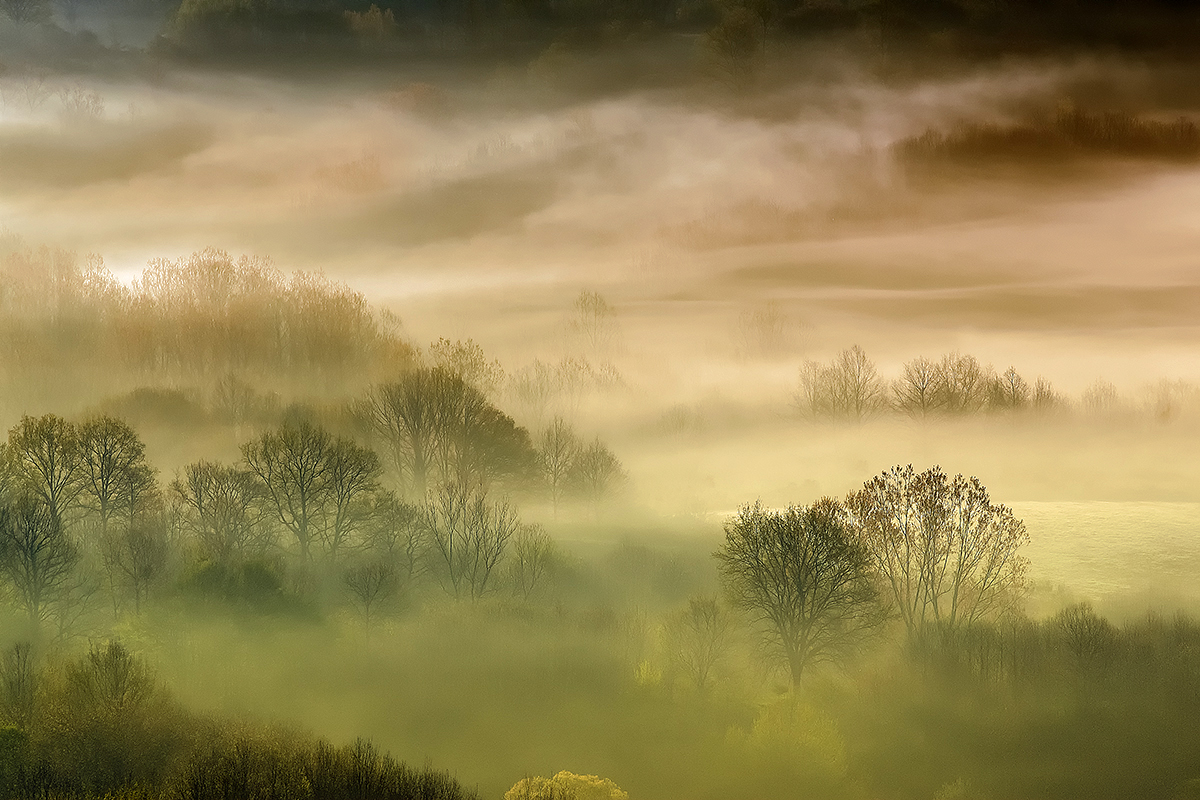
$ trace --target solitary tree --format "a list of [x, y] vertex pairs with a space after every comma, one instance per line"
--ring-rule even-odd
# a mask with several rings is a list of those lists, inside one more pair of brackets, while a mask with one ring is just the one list
[[871, 480], [847, 498], [857, 536], [889, 589], [891, 597], [911, 636], [932, 624], [946, 636], [966, 625], [1008, 612], [1024, 586], [1025, 561], [1017, 552], [1029, 540], [1023, 523], [1005, 506], [992, 504], [985, 488], [977, 478], [958, 475], [951, 480], [937, 466], [917, 474], [911, 466], [895, 467]]
[[759, 503], [742, 507], [736, 516], [725, 524], [725, 541], [716, 554], [724, 587], [732, 603], [748, 612], [758, 626], [766, 644], [787, 664], [794, 688], [798, 686], [806, 668], [816, 663], [834, 661], [848, 653], [881, 619], [876, 590], [870, 577], [870, 556], [852, 534], [843, 506], [828, 497], [809, 506], [791, 506], [783, 511], [768, 510]]

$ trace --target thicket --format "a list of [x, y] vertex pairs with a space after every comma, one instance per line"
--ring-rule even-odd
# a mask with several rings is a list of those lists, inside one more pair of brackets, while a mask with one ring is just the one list
[[28, 645], [19, 644], [0, 654], [0, 749], [0, 797], [25, 799], [42, 797], [198, 800], [335, 800], [370, 797], [388, 800], [451, 800], [476, 797], [446, 773], [408, 768], [363, 740], [341, 747], [289, 731], [193, 715], [180, 706], [158, 681], [146, 663], [117, 641], [106, 641], [73, 658], [50, 655], [35, 660]]

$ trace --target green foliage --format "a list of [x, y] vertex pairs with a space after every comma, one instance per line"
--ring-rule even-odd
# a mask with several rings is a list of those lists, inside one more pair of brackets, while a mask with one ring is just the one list
[[504, 800], [628, 800], [629, 795], [610, 780], [593, 775], [578, 775], [565, 770], [559, 772], [550, 778], [536, 777], [524, 778], [505, 793]]

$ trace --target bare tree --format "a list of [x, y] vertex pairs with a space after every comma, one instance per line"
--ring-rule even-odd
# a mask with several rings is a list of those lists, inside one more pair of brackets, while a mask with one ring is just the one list
[[861, 421], [881, 408], [886, 402], [886, 388], [874, 364], [860, 346], [856, 345], [839, 353], [830, 363], [825, 365], [812, 361], [805, 362], [800, 371], [800, 390], [796, 397], [796, 406], [808, 417], [838, 417]]
[[23, 490], [42, 499], [58, 521], [65, 522], [67, 512], [81, 491], [79, 436], [75, 425], [53, 414], [35, 418], [24, 415], [19, 424], [10, 430], [7, 449], [14, 476]]
[[1031, 390], [1028, 384], [1016, 371], [1011, 365], [1004, 373], [992, 380], [989, 401], [989, 407], [999, 410], [1019, 411], [1027, 407], [1030, 400]]
[[556, 559], [556, 550], [553, 541], [542, 526], [535, 524], [520, 526], [513, 538], [509, 572], [514, 592], [527, 602], [532, 598]]
[[396, 566], [401, 582], [407, 584], [421, 576], [429, 565], [426, 555], [427, 535], [424, 516], [427, 510], [420, 505], [404, 502], [389, 491], [381, 490], [373, 495], [370, 502], [372, 507], [365, 533], [367, 552]]
[[582, 450], [581, 443], [571, 426], [561, 417], [555, 417], [543, 431], [538, 443], [537, 454], [543, 477], [550, 493], [553, 515], [557, 518], [558, 506], [568, 486], [573, 467]]
[[132, 525], [136, 507], [154, 490], [154, 473], [145, 456], [145, 447], [135, 432], [124, 421], [107, 416], [99, 416], [87, 420], [78, 428], [80, 492], [81, 503], [98, 517], [102, 535], [107, 533], [111, 519], [120, 513]]
[[892, 386], [894, 403], [897, 408], [914, 417], [924, 419], [936, 412], [942, 410], [946, 398], [943, 386], [944, 378], [939, 365], [922, 356], [904, 364], [901, 375]]
[[479, 599], [493, 589], [496, 570], [505, 555], [508, 543], [521, 525], [514, 508], [505, 502], [490, 503], [482, 491], [460, 484], [447, 484], [439, 488], [428, 504], [425, 517], [435, 572], [446, 590], [457, 598]]
[[378, 479], [381, 471], [378, 458], [372, 450], [362, 447], [347, 439], [338, 438], [329, 449], [327, 457], [328, 464], [326, 475], [328, 494], [322, 537], [329, 558], [335, 560], [346, 547], [353, 543], [368, 522], [373, 509], [370, 500], [378, 488]]
[[363, 562], [347, 569], [343, 574], [343, 583], [352, 602], [363, 616], [366, 634], [369, 640], [373, 612], [378, 612], [379, 606], [395, 596], [399, 588], [399, 582], [396, 567], [385, 560], [374, 560]]
[[570, 328], [580, 339], [590, 354], [601, 356], [613, 345], [617, 333], [616, 310], [603, 296], [593, 291], [585, 290], [580, 292], [573, 305], [574, 314], [570, 322]]
[[79, 550], [64, 531], [61, 521], [49, 504], [39, 497], [25, 495], [0, 510], [0, 571], [9, 581], [31, 622], [36, 625], [45, 621], [52, 605], [60, 600], [80, 559]]
[[395, 382], [374, 387], [362, 407], [362, 413], [377, 437], [385, 441], [397, 479], [410, 496], [423, 497], [431, 483], [468, 482], [487, 488], [493, 481], [527, 475], [534, 460], [533, 448], [527, 432], [488, 401], [484, 395], [457, 375], [440, 368], [410, 370]]
[[597, 438], [590, 444], [580, 450], [571, 467], [568, 478], [570, 484], [592, 507], [594, 512], [601, 502], [609, 497], [624, 485], [627, 480], [627, 475], [621, 463], [606, 445]]
[[951, 353], [944, 356], [938, 366], [942, 376], [941, 388], [942, 392], [941, 406], [949, 414], [968, 414], [976, 412], [984, 407], [988, 399], [988, 389], [991, 384], [993, 374], [990, 369], [982, 366], [974, 356]]
[[1017, 552], [1029, 540], [1023, 523], [1005, 506], [992, 504], [987, 492], [977, 478], [947, 477], [937, 466], [918, 474], [910, 466], [896, 467], [872, 479], [846, 499], [859, 537], [889, 589], [897, 611], [913, 636], [932, 624], [945, 636], [960, 628], [1011, 611], [1024, 587], [1025, 561]]
[[806, 668], [816, 663], [836, 661], [852, 650], [881, 620], [876, 590], [870, 577], [870, 556], [852, 534], [844, 508], [836, 501], [827, 498], [806, 507], [791, 506], [783, 511], [771, 511], [758, 504], [744, 506], [725, 526], [725, 541], [716, 553], [723, 584], [731, 601], [750, 614], [768, 647], [788, 666], [794, 689], [798, 687]]
[[197, 462], [186, 467], [181, 475], [171, 485], [171, 494], [176, 506], [181, 527], [197, 541], [204, 557], [216, 563], [227, 566], [247, 556], [261, 553], [272, 543], [273, 531], [264, 518], [261, 488], [256, 477], [248, 471], [209, 462]]
[[689, 599], [687, 607], [669, 616], [664, 625], [664, 641], [671, 663], [676, 666], [699, 691], [704, 692], [708, 688], [714, 671], [725, 657], [730, 646], [733, 629], [733, 617], [721, 606], [716, 597], [694, 597]]
[[505, 381], [505, 371], [498, 360], [488, 360], [481, 346], [470, 339], [451, 342], [444, 338], [440, 338], [431, 344], [429, 350], [436, 366], [456, 375], [488, 397], [495, 397]]
[[162, 577], [166, 569], [170, 552], [170, 542], [165, 518], [161, 514], [135, 521], [121, 529], [106, 532], [103, 542], [103, 557], [107, 569], [127, 586], [133, 597], [135, 614], [140, 614], [141, 605], [154, 586]]
[[331, 436], [324, 430], [307, 422], [286, 424], [277, 431], [266, 434], [242, 447], [243, 458], [248, 468], [259, 480], [269, 508], [275, 517], [296, 539], [303, 561], [311, 561], [313, 544], [322, 535], [322, 517], [328, 497], [330, 472], [329, 451], [333, 444]]

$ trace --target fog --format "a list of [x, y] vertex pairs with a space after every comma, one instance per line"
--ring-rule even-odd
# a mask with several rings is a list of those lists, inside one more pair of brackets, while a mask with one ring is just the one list
[[1195, 253], [1200, 251], [1200, 94], [1184, 14], [1101, 2], [1087, 33], [1065, 33], [1079, 9], [918, 4], [665, 3], [600, 11], [585, 3], [299, 4], [99, 4], [1, 1], [0, 28], [0, 422], [8, 433], [0, 461], [0, 797], [189, 797], [767, 798], [1195, 797], [1200, 593], [1200, 325]]

